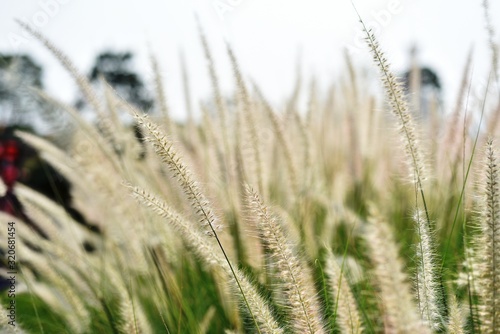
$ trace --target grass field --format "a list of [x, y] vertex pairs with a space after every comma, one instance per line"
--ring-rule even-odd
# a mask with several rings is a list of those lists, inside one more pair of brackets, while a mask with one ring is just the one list
[[[492, 71], [483, 97], [470, 96], [470, 60], [462, 70], [463, 78], [453, 112], [443, 115], [432, 102], [426, 118], [408, 99], [421, 93], [417, 84], [406, 94], [373, 34], [366, 30], [367, 52], [371, 51], [384, 95], [374, 96], [346, 54], [345, 75], [325, 93], [298, 78], [295, 90], [279, 110], [267, 102], [265, 93], [247, 79], [230, 47], [227, 59], [213, 59], [202, 30], [200, 34], [213, 90], [212, 104], [197, 104], [204, 117], [180, 123], [172, 119], [160, 76], [156, 76], [156, 102], [162, 113], [147, 115], [122, 99], [108, 86], [97, 93], [59, 50], [37, 32], [25, 27], [52, 51], [75, 80], [98, 121], [91, 123], [83, 119], [78, 111], [39, 91], [40, 97], [72, 117], [74, 132], [70, 147], [64, 150], [46, 140], [20, 131], [17, 136], [40, 151], [41, 156], [71, 182], [74, 204], [87, 220], [100, 227], [99, 235], [82, 227], [56, 203], [20, 184], [15, 190], [27, 212], [49, 237], [46, 241], [16, 218], [2, 214], [2, 221], [16, 221], [16, 251], [23, 290], [16, 295], [17, 327], [9, 325], [6, 295], [0, 323], [3, 332], [28, 333], [500, 333], [500, 198], [497, 132], [500, 113], [497, 46], [492, 44]], [[234, 74], [234, 96], [224, 97], [218, 85], [217, 62], [230, 61]], [[119, 120], [124, 113], [131, 115], [145, 140], [138, 140], [133, 126]], [[299, 96], [307, 95], [307, 109], [299, 108]], [[7, 229], [0, 231], [7, 240]]]

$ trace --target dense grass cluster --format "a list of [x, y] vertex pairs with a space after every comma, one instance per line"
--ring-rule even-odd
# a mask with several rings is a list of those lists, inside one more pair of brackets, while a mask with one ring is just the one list
[[[45, 239], [17, 219], [1, 214], [3, 221], [18, 220], [18, 253], [26, 292], [18, 297], [18, 327], [8, 326], [4, 308], [0, 320], [1, 330], [25, 333], [500, 333], [500, 219], [498, 154], [495, 141], [490, 140], [497, 130], [498, 96], [488, 95], [476, 101], [469, 95], [470, 65], [466, 65], [455, 111], [444, 115], [431, 108], [428, 118], [414, 118], [420, 111], [414, 110], [374, 36], [366, 30], [367, 42], [379, 71], [386, 98], [372, 96], [347, 55], [346, 77], [336, 82], [326, 94], [321, 94], [314, 85], [304, 90], [300, 77], [284, 108], [276, 110], [257, 87], [246, 80], [230, 47], [227, 54], [234, 70], [235, 98], [225, 98], [219, 88], [216, 67], [205, 37], [200, 33], [213, 89], [213, 104], [199, 106], [203, 116], [199, 121], [175, 122], [171, 117], [160, 76], [156, 77], [158, 112], [147, 115], [119, 97], [108, 85], [98, 94], [60, 51], [36, 31], [24, 26], [53, 52], [74, 77], [97, 119], [92, 123], [83, 119], [77, 110], [39, 92], [48, 102], [72, 116], [75, 132], [67, 150], [25, 132], [17, 135], [38, 150], [43, 158], [71, 181], [74, 204], [87, 220], [99, 227], [100, 233], [89, 231], [72, 219], [59, 204], [19, 184], [15, 190], [29, 215], [49, 237]], [[122, 113], [130, 114], [143, 136], [139, 141], [133, 127], [119, 120]], [[297, 101], [304, 92], [308, 98], [307, 110], [300, 110]], [[480, 130], [471, 130], [471, 119], [482, 119]], [[419, 95], [418, 85], [410, 93]]]

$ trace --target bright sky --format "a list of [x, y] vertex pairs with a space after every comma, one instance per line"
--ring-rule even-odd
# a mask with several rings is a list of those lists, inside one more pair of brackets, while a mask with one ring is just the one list
[[[206, 66], [196, 30], [195, 13], [199, 17], [214, 52], [216, 64], [224, 89], [232, 88], [229, 63], [225, 50], [226, 40], [233, 46], [245, 75], [258, 83], [266, 95], [274, 102], [278, 102], [292, 90], [299, 53], [306, 79], [314, 73], [322, 84], [337, 79], [345, 68], [342, 52], [347, 47], [351, 52], [355, 64], [360, 68], [372, 67], [367, 50], [361, 42], [360, 27], [350, 0], [187, 0], [183, 1], [77, 0], [0, 0], [0, 53], [25, 52], [31, 54], [45, 69], [45, 83], [51, 94], [71, 102], [76, 89], [71, 80], [54, 58], [38, 41], [25, 38], [13, 18], [19, 18], [35, 26], [66, 53], [84, 73], [88, 73], [96, 54], [104, 49], [131, 50], [136, 54], [137, 69], [151, 79], [148, 62], [148, 54], [153, 51], [162, 66], [171, 107], [176, 116], [181, 117], [184, 112], [179, 55], [181, 49], [185, 54], [195, 99], [206, 98], [210, 91]], [[489, 68], [490, 54], [481, 1], [433, 0], [356, 0], [355, 4], [366, 23], [374, 28], [388, 57], [398, 71], [405, 69], [409, 62], [409, 50], [414, 43], [418, 46], [421, 63], [434, 68], [441, 77], [445, 91], [445, 101], [452, 101], [457, 91], [468, 50], [474, 46], [474, 76], [477, 83], [483, 82]], [[497, 34], [496, 42], [500, 42], [500, 7], [498, 2], [491, 5], [491, 13]]]

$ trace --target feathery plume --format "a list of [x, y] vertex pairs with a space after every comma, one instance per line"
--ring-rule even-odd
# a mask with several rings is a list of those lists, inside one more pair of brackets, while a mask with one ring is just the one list
[[193, 121], [193, 112], [191, 100], [190, 82], [186, 63], [185, 54], [181, 51], [179, 57], [180, 58], [181, 70], [182, 75], [183, 87], [185, 105], [187, 113], [187, 121], [190, 131], [195, 129], [192, 127], [194, 126]]
[[417, 258], [418, 264], [416, 282], [417, 298], [421, 316], [424, 322], [433, 330], [438, 331], [443, 327], [444, 321], [441, 308], [442, 304], [440, 290], [440, 286], [435, 276], [438, 271], [436, 264], [436, 253], [433, 241], [433, 237], [422, 214], [418, 209], [414, 216], [414, 220], [417, 226], [418, 234], [420, 239], [417, 246]]
[[367, 226], [366, 233], [364, 236], [368, 250], [368, 255], [374, 267], [373, 274], [380, 292], [379, 297], [384, 308], [385, 328], [385, 333], [430, 333], [429, 329], [422, 323], [418, 316], [416, 305], [414, 304], [410, 287], [407, 276], [403, 270], [403, 265], [399, 255], [399, 250], [394, 240], [393, 234], [387, 223], [383, 220], [372, 215]]
[[35, 90], [40, 97], [44, 100], [56, 107], [60, 108], [64, 111], [71, 116], [71, 117], [77, 124], [79, 129], [86, 134], [88, 139], [102, 152], [104, 157], [113, 164], [114, 169], [120, 172], [120, 167], [117, 161], [115, 153], [112, 149], [111, 143], [107, 142], [99, 131], [87, 121], [83, 118], [80, 112], [73, 107], [62, 102], [56, 99], [44, 92], [40, 90]]
[[144, 129], [147, 135], [146, 140], [152, 144], [157, 154], [168, 167], [190, 201], [200, 219], [200, 223], [207, 227], [207, 234], [216, 236], [216, 231], [221, 228], [210, 204], [201, 191], [197, 183], [194, 179], [191, 173], [178, 154], [173, 146], [173, 144], [159, 128], [157, 125], [150, 121], [148, 116], [135, 113], [134, 117], [143, 130]]
[[156, 95], [156, 99], [160, 106], [160, 110], [164, 118], [164, 119], [168, 133], [172, 136], [173, 134], [173, 126], [169, 110], [167, 103], [167, 99], [165, 93], [163, 81], [160, 70], [159, 65], [155, 56], [151, 54], [150, 58], [151, 66], [154, 76], [155, 89]]
[[406, 102], [403, 92], [397, 79], [390, 68], [389, 63], [382, 50], [374, 34], [368, 30], [360, 17], [359, 17], [366, 35], [366, 41], [371, 51], [373, 59], [380, 70], [382, 82], [393, 114], [395, 115], [398, 121], [399, 130], [404, 140], [407, 160], [412, 178], [411, 179], [415, 182], [419, 192], [420, 192], [426, 215], [428, 224], [430, 225], [430, 220], [425, 199], [423, 188], [423, 183], [426, 179], [423, 158], [419, 147], [417, 134], [414, 123]]
[[457, 95], [455, 105], [451, 116], [449, 122], [447, 122], [447, 126], [446, 133], [444, 137], [443, 149], [451, 151], [450, 157], [457, 159], [459, 156], [459, 151], [460, 147], [459, 143], [460, 125], [460, 119], [463, 114], [462, 109], [467, 96], [467, 90], [469, 86], [471, 74], [472, 52], [470, 48], [467, 58], [465, 66], [463, 70], [459, 91]]
[[246, 306], [250, 313], [259, 333], [263, 334], [268, 333], [282, 334], [283, 330], [278, 324], [274, 318], [266, 303], [249, 280], [240, 270], [232, 267], [227, 256], [224, 261], [220, 256], [215, 253], [213, 245], [197, 231], [193, 230], [191, 225], [185, 221], [166, 204], [158, 198], [137, 187], [131, 187], [133, 194], [139, 201], [152, 209], [159, 215], [164, 218], [177, 229], [185, 242], [197, 255], [204, 262], [209, 265], [221, 266], [230, 278], [230, 282], [239, 290]]
[[225, 155], [230, 156], [231, 152], [230, 151], [229, 139], [227, 129], [227, 108], [224, 102], [221, 91], [217, 74], [215, 68], [215, 66], [211, 51], [209, 47], [208, 42], [202, 28], [199, 20], [197, 19], [198, 32], [205, 56], [209, 72], [209, 76], [211, 81], [214, 98], [218, 113], [218, 118], [220, 123], [220, 127], [222, 134]]
[[463, 334], [465, 333], [464, 329], [465, 327], [464, 319], [460, 305], [455, 295], [451, 293], [450, 299], [448, 304], [449, 306], [449, 315], [447, 327], [447, 333], [454, 334]]
[[3, 308], [0, 311], [0, 330], [2, 333], [9, 334], [24, 334], [25, 332], [22, 328], [18, 323], [14, 322], [14, 326], [8, 322], [12, 322], [11, 318], [9, 316], [9, 312]]
[[124, 284], [124, 283], [119, 280], [115, 280], [114, 282], [119, 295], [119, 303], [118, 307], [121, 318], [118, 326], [119, 332], [126, 334], [149, 334], [153, 332], [150, 327], [141, 305], [138, 301], [138, 298], [131, 293]]
[[491, 19], [490, 13], [490, 9], [489, 0], [482, 0], [482, 4], [484, 12], [484, 16], [486, 23], [486, 27], [488, 35], [488, 41], [491, 52], [491, 58], [492, 66], [495, 78], [497, 80], [497, 84], [500, 84], [498, 81], [499, 80], [498, 76], [500, 75], [498, 71], [499, 61], [498, 46], [495, 42], [495, 33], [494, 26]]
[[73, 78], [76, 82], [84, 96], [94, 109], [99, 117], [104, 117], [104, 110], [87, 78], [78, 71], [76, 67], [67, 56], [50, 41], [37, 30], [36, 30], [28, 24], [19, 20], [15, 20], [19, 25], [42, 43], [43, 43], [46, 48], [51, 51], [53, 55], [57, 58], [67, 71]]
[[233, 74], [236, 80], [238, 91], [238, 100], [240, 101], [247, 126], [249, 127], [250, 139], [252, 149], [253, 159], [252, 163], [256, 164], [254, 173], [256, 177], [259, 193], [263, 194], [265, 193], [260, 145], [261, 141], [257, 133], [255, 114], [251, 108], [251, 101], [237, 61], [231, 46], [227, 45], [227, 51], [231, 61], [233, 69]]
[[345, 275], [344, 264], [340, 267], [330, 249], [327, 249], [326, 262], [326, 266], [325, 271], [328, 276], [328, 281], [333, 293], [333, 299], [335, 300], [336, 304], [335, 308], [337, 316], [336, 320], [342, 333], [347, 333], [354, 334], [363, 332], [362, 322], [355, 299]]
[[260, 197], [251, 187], [247, 186], [246, 188], [248, 208], [257, 218], [259, 228], [268, 248], [276, 262], [278, 275], [283, 284], [287, 300], [287, 305], [290, 309], [291, 326], [293, 330], [299, 333], [323, 333], [325, 332], [320, 311], [319, 303], [315, 295], [315, 289], [308, 274], [308, 270], [304, 268], [304, 266], [294, 252], [279, 223], [262, 201]]
[[282, 148], [287, 168], [289, 173], [290, 181], [294, 194], [298, 194], [299, 187], [298, 189], [297, 173], [291, 149], [288, 141], [285, 136], [285, 131], [282, 124], [273, 110], [261, 92], [255, 84], [254, 89], [260, 99], [265, 111], [270, 119], [279, 144]]
[[488, 139], [486, 150], [486, 166], [485, 175], [482, 187], [483, 195], [483, 206], [481, 210], [481, 216], [480, 227], [481, 235], [478, 239], [478, 246], [476, 263], [479, 265], [479, 277], [477, 278], [479, 298], [478, 316], [482, 333], [498, 333], [500, 326], [500, 218], [499, 183], [498, 176], [499, 172], [496, 152], [493, 148], [493, 142]]

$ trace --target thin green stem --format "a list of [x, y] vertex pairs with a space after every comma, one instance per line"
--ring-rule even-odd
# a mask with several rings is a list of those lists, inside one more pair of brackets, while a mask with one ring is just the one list
[[[465, 193], [466, 184], [471, 170], [472, 164], [481, 130], [482, 123], [485, 110], [486, 102], [487, 95], [491, 79], [491, 73], [490, 73], [485, 91], [485, 95], [483, 101], [478, 128], [476, 134], [470, 158], [468, 164], [460, 195], [455, 214], [451, 230], [448, 238], [446, 247], [442, 258], [441, 271], [442, 273], [444, 266], [449, 249], [451, 242], [452, 236], [458, 217], [458, 215]], [[469, 91], [467, 97], [466, 110], [467, 112], [467, 108], [470, 90], [470, 84], [469, 86]]]

